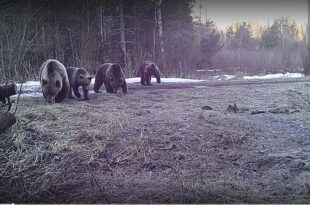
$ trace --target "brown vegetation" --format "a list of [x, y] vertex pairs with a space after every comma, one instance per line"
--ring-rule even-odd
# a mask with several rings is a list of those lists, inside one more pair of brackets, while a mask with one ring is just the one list
[[[20, 102], [20, 110], [17, 114], [17, 122], [12, 129], [1, 135], [0, 150], [0, 168], [0, 202], [81, 203], [196, 203], [308, 203], [310, 199], [310, 171], [309, 155], [307, 151], [309, 131], [310, 112], [309, 95], [310, 87], [308, 82], [293, 82], [257, 84], [232, 83], [160, 84], [150, 87], [142, 87], [137, 84], [129, 86], [129, 94], [90, 94], [91, 101], [68, 100], [63, 103], [50, 105], [44, 102], [43, 98], [23, 98]], [[251, 112], [257, 110], [280, 110], [282, 109], [299, 110], [299, 112], [268, 112], [252, 115]], [[239, 112], [230, 112], [226, 110], [229, 104], [235, 105]]]

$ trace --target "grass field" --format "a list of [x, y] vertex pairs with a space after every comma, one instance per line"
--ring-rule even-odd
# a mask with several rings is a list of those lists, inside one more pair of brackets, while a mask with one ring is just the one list
[[150, 87], [143, 87], [139, 84], [130, 84], [128, 94], [91, 93], [89, 101], [69, 100], [59, 104], [47, 104], [42, 97], [21, 97], [16, 115], [18, 122], [5, 133], [0, 134], [0, 202], [5, 203], [38, 203], [148, 203], [310, 203], [310, 80], [304, 79], [293, 81], [283, 81], [273, 80], [260, 83], [248, 81], [182, 83], [169, 83], [155, 84]]

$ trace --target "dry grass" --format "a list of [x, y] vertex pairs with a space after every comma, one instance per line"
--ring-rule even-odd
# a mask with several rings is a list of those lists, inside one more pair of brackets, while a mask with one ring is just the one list
[[[257, 91], [254, 84], [250, 90], [248, 86], [209, 87], [197, 89], [157, 89], [161, 86], [140, 90], [136, 84], [127, 95], [99, 94], [90, 95], [91, 101], [79, 101], [75, 100], [53, 105], [46, 104], [42, 98], [22, 98], [17, 116], [18, 122], [4, 134], [0, 134], [0, 167], [1, 179], [0, 202], [83, 203], [213, 203], [309, 203], [310, 183], [310, 163], [305, 152], [307, 140], [308, 127], [302, 130], [297, 128], [294, 123], [310, 122], [308, 115], [309, 106], [300, 102], [298, 107], [299, 113], [264, 113], [251, 116], [251, 111], [259, 109], [266, 110], [292, 106], [291, 98], [284, 94], [300, 96], [301, 94], [289, 91], [282, 85], [274, 84], [271, 89], [269, 84], [261, 86]], [[306, 84], [286, 84], [290, 89], [297, 88], [305, 95], [309, 89]], [[227, 105], [236, 103], [244, 112], [226, 112]], [[295, 139], [296, 142], [291, 141], [290, 128], [301, 136]], [[213, 110], [201, 109], [206, 105], [211, 106]], [[256, 95], [264, 88], [263, 97]], [[276, 123], [281, 120], [286, 121], [288, 125]], [[271, 101], [264, 100], [271, 96]], [[280, 92], [274, 97], [274, 92]], [[270, 128], [266, 125], [275, 126]]]

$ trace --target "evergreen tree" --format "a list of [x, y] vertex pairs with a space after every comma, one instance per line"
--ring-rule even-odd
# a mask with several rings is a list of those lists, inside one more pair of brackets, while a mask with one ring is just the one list
[[163, 21], [164, 39], [166, 48], [167, 56], [167, 65], [170, 65], [171, 68], [178, 68], [181, 76], [183, 72], [183, 68], [189, 67], [191, 61], [194, 42], [194, 31], [191, 14], [192, 0], [164, 0], [162, 6], [162, 15]]
[[281, 32], [279, 22], [275, 21], [272, 26], [263, 32], [261, 39], [262, 43], [262, 47], [266, 49], [271, 49], [276, 47], [280, 44], [281, 38]]
[[222, 46], [220, 42], [220, 34], [216, 29], [215, 23], [212, 21], [207, 21], [205, 25], [205, 32], [202, 36], [201, 40], [200, 41], [200, 45], [201, 59], [199, 65], [199, 67], [203, 68], [206, 67], [212, 67], [212, 59], [215, 54], [222, 48]]
[[231, 40], [231, 47], [234, 49], [245, 48], [249, 48], [253, 47], [254, 43], [252, 35], [251, 26], [245, 22], [240, 23], [242, 24], [235, 24], [234, 27], [235, 27], [235, 31], [232, 39]]

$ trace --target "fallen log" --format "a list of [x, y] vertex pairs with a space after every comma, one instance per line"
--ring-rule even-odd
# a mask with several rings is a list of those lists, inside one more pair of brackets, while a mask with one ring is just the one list
[[16, 118], [12, 113], [8, 112], [4, 113], [4, 114], [0, 116], [0, 133], [6, 132], [5, 131], [6, 129], [10, 127], [16, 123]]
[[5, 85], [0, 86], [0, 101], [4, 104], [6, 104], [6, 98], [8, 101], [8, 107], [9, 105], [8, 111], [10, 111], [11, 107], [12, 104], [10, 100], [10, 96], [15, 95], [17, 93], [17, 89], [16, 84], [12, 83], [13, 84]]

